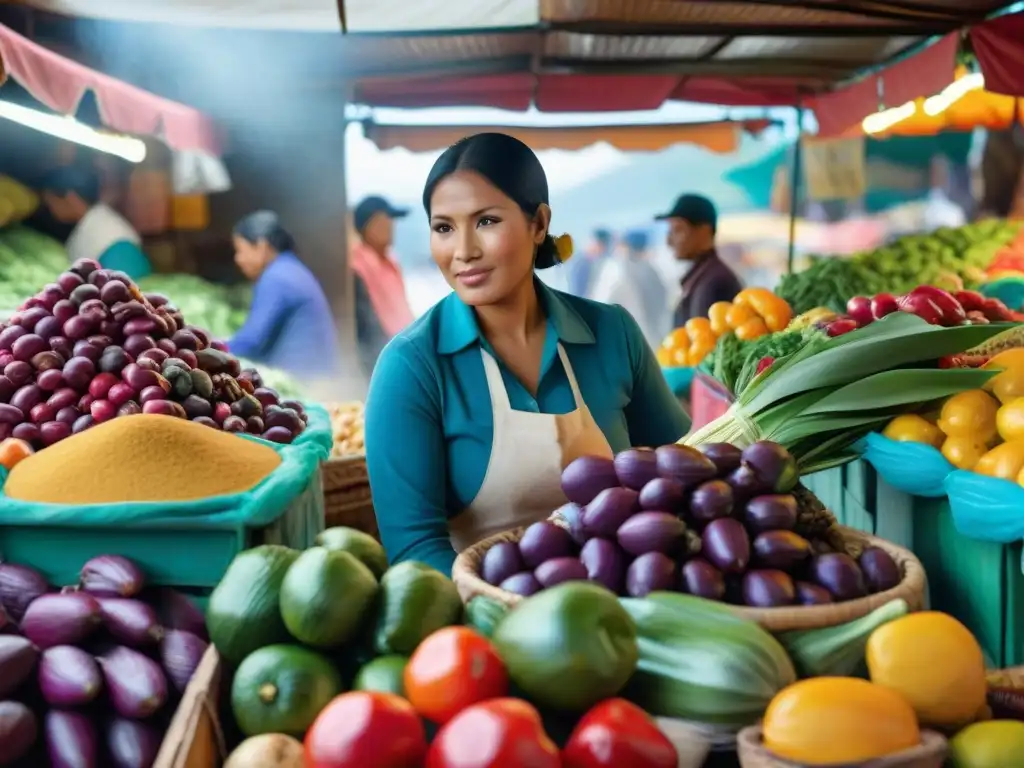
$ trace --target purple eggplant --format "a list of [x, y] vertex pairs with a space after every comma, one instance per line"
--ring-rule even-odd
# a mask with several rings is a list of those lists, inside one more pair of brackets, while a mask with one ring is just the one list
[[117, 718], [111, 721], [106, 730], [107, 750], [112, 761], [111, 768], [151, 768], [155, 761], [162, 743], [163, 735], [159, 729], [150, 724], [133, 720]]
[[45, 740], [51, 768], [96, 768], [99, 764], [99, 745], [96, 731], [91, 719], [82, 713], [56, 710], [51, 710], [45, 715], [44, 726]]
[[97, 658], [102, 671], [113, 707], [119, 716], [134, 719], [143, 719], [152, 715], [162, 707], [167, 698], [167, 680], [161, 668], [152, 660], [140, 653], [124, 646], [119, 646]]
[[0, 765], [6, 765], [13, 764], [28, 753], [35, 743], [38, 736], [38, 723], [31, 710], [21, 702], [7, 701], [0, 701], [0, 747], [4, 748], [0, 756]]
[[130, 559], [117, 555], [102, 555], [91, 559], [83, 567], [80, 574], [80, 585], [85, 591], [96, 596], [129, 598], [136, 595], [144, 588], [144, 577], [140, 569]]
[[161, 624], [166, 630], [182, 630], [193, 634], [205, 640], [209, 640], [207, 632], [204, 613], [187, 595], [177, 590], [167, 587], [162, 587], [155, 591], [154, 601]]
[[15, 635], [2, 635], [0, 639], [0, 699], [5, 698], [19, 687], [31, 674], [34, 670], [40, 653], [31, 642], [23, 637]]
[[180, 692], [184, 691], [200, 663], [208, 645], [206, 641], [191, 633], [178, 630], [170, 630], [166, 634], [161, 643], [160, 651], [162, 664], [168, 678], [174, 687]]
[[72, 645], [85, 640], [101, 623], [102, 619], [99, 604], [94, 598], [84, 593], [49, 594], [41, 596], [30, 604], [21, 623], [21, 629], [24, 635], [42, 650], [60, 645]]
[[53, 707], [78, 707], [92, 702], [103, 688], [103, 682], [101, 672], [94, 658], [84, 650], [67, 645], [50, 648], [43, 652], [39, 665], [39, 686], [44, 699]]
[[97, 597], [104, 623], [109, 633], [118, 640], [134, 647], [156, 644], [164, 637], [164, 631], [153, 608], [140, 600], [125, 598]]
[[45, 578], [37, 571], [29, 567], [10, 563], [0, 563], [0, 604], [13, 621], [20, 623], [29, 604], [38, 597], [49, 591], [49, 586]]

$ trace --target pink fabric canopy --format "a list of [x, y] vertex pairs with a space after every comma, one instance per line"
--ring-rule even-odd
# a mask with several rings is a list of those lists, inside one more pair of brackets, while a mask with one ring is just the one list
[[27, 90], [37, 100], [56, 112], [73, 116], [87, 91], [95, 94], [101, 121], [108, 128], [123, 133], [158, 137], [176, 151], [196, 151], [215, 156], [220, 156], [221, 144], [216, 127], [210, 119], [198, 110], [158, 96], [93, 70], [53, 52], [17, 34], [0, 23], [0, 57], [9, 76]]

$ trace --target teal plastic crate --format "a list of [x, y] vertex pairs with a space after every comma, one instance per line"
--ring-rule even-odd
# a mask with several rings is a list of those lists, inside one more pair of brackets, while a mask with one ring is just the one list
[[[60, 586], [76, 583], [81, 565], [99, 554], [120, 554], [133, 560], [144, 570], [149, 584], [209, 590], [218, 583], [234, 556], [244, 549], [264, 543], [282, 544], [301, 549], [309, 547], [325, 524], [320, 462], [327, 456], [315, 431], [312, 438], [286, 446], [272, 444], [282, 457], [282, 465], [265, 480], [246, 493], [193, 502], [168, 504], [134, 503], [72, 507], [44, 504], [32, 504], [0, 497], [0, 559], [27, 565], [40, 570], [52, 584]], [[314, 408], [309, 423], [319, 423], [320, 415], [330, 424], [325, 411], [314, 419]], [[258, 439], [243, 435], [238, 439]]]
[[808, 477], [804, 482], [836, 515], [840, 522], [911, 550], [920, 559], [928, 578], [928, 604], [930, 608], [949, 613], [965, 624], [979, 640], [989, 666], [999, 668], [1024, 664], [1024, 580], [1021, 543], [1007, 544], [976, 540], [963, 535], [956, 530], [948, 499], [914, 496], [901, 492], [882, 480], [867, 462], [857, 461], [842, 467]]

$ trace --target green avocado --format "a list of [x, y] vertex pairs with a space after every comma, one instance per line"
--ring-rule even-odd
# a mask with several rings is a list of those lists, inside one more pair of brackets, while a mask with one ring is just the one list
[[321, 547], [313, 547], [300, 555], [287, 571], [280, 589], [280, 613], [286, 627], [293, 637], [305, 644], [318, 648], [334, 648], [351, 641], [370, 613], [379, 588], [377, 581], [368, 567], [347, 552], [327, 550]]
[[211, 640], [222, 657], [235, 666], [256, 649], [271, 644], [285, 642], [289, 639], [279, 608], [279, 592], [286, 573], [299, 554], [297, 550], [277, 545], [263, 545], [240, 553], [234, 558], [220, 582], [211, 594], [206, 613], [207, 627]]
[[378, 580], [388, 568], [387, 558], [383, 548], [379, 542], [367, 533], [349, 527], [332, 527], [317, 535], [315, 544], [329, 550], [346, 551], [364, 563], [373, 573]]
[[408, 659], [400, 655], [385, 655], [377, 658], [365, 664], [358, 672], [353, 682], [352, 690], [389, 692], [404, 697], [404, 673]]
[[374, 646], [377, 653], [410, 655], [424, 638], [441, 628], [460, 623], [462, 612], [462, 604], [454, 583], [439, 571], [419, 562], [407, 561], [391, 567], [381, 579], [381, 598], [379, 603], [375, 631]]
[[601, 700], [616, 696], [626, 684], [636, 668], [639, 655], [636, 626], [614, 594], [600, 586], [585, 582], [568, 582], [539, 593], [521, 602], [498, 623], [492, 639], [506, 665], [512, 681], [536, 704], [565, 712], [583, 712]]
[[495, 628], [508, 611], [506, 606], [492, 599], [482, 596], [475, 596], [465, 607], [465, 619], [466, 625], [474, 629], [485, 637], [492, 638]]
[[296, 645], [272, 645], [260, 649], [247, 656], [238, 668], [231, 689], [232, 710], [239, 727], [247, 737], [268, 733], [283, 733], [300, 739], [325, 706], [344, 690], [339, 673], [327, 658], [318, 653]]

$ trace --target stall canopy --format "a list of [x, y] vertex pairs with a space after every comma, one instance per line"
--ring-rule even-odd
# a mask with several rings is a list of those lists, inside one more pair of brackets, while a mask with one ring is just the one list
[[105, 127], [121, 133], [159, 137], [174, 150], [218, 156], [221, 149], [213, 122], [196, 109], [163, 98], [88, 68], [32, 42], [0, 24], [0, 57], [9, 77], [18, 83], [38, 101], [54, 111], [67, 115], [74, 115], [87, 91], [94, 94], [101, 121]]
[[1013, 4], [1004, 0], [686, 0], [290, 0], [28, 0], [27, 4], [50, 11], [96, 18], [249, 28], [345, 32], [345, 76], [357, 79], [353, 100], [367, 105], [400, 107], [485, 106], [516, 110], [573, 111], [650, 110], [669, 100], [759, 106], [803, 104], [815, 111], [822, 135], [839, 135], [882, 106], [900, 105], [924, 94], [939, 92], [952, 81], [960, 31]]
[[709, 123], [550, 127], [533, 127], [506, 125], [485, 126], [477, 125], [434, 125], [384, 124], [367, 120], [363, 125], [364, 134], [381, 150], [402, 148], [415, 152], [441, 151], [468, 134], [485, 131], [496, 131], [514, 136], [536, 150], [554, 149], [575, 151], [597, 143], [606, 143], [622, 151], [659, 151], [675, 144], [689, 144], [722, 154], [733, 153], [738, 147], [743, 133], [757, 136], [772, 123], [768, 120], [753, 120], [741, 122], [725, 121]]

